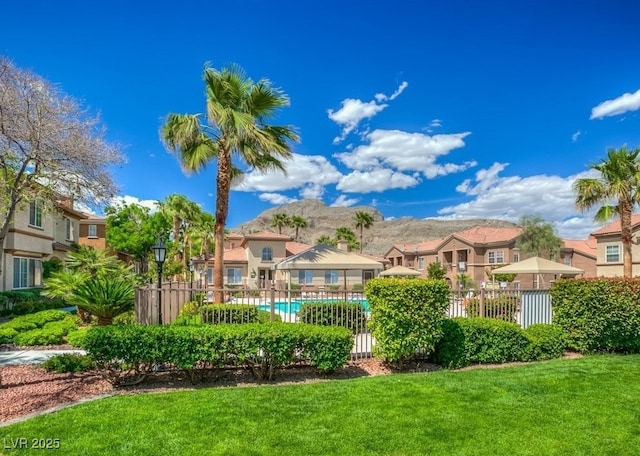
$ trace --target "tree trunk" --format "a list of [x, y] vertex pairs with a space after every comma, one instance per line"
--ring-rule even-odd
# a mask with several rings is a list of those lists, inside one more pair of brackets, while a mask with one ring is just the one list
[[631, 204], [621, 202], [620, 205], [621, 233], [621, 238], [623, 246], [623, 278], [630, 278], [633, 276], [632, 269], [632, 225]]
[[231, 178], [231, 159], [229, 151], [221, 144], [218, 160], [217, 190], [216, 203], [215, 238], [214, 290], [214, 302], [223, 302], [224, 272], [224, 240], [226, 219], [228, 214], [229, 197]]

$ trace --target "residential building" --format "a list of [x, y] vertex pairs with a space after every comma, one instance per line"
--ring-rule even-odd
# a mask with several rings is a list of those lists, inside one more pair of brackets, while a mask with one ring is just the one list
[[0, 290], [15, 290], [42, 286], [42, 262], [46, 260], [63, 261], [79, 239], [79, 222], [87, 217], [84, 214], [73, 209], [73, 200], [66, 198], [59, 198], [51, 210], [46, 210], [43, 201], [36, 200], [17, 210], [14, 216], [3, 246], [2, 271], [0, 278]]
[[107, 249], [106, 236], [106, 218], [92, 214], [85, 213], [86, 218], [81, 220], [79, 226], [79, 239], [78, 243], [81, 245], [85, 245], [97, 249]]
[[560, 253], [560, 262], [568, 266], [572, 266], [584, 270], [584, 274], [580, 277], [589, 278], [597, 277], [597, 241], [594, 235], [585, 240], [577, 240], [563, 239], [564, 245]]
[[[292, 275], [284, 270], [274, 267], [280, 262], [309, 250], [313, 247], [303, 243], [292, 241], [290, 236], [266, 231], [244, 235], [233, 233], [228, 234], [225, 239], [224, 262], [224, 286], [240, 286], [250, 288], [264, 288], [273, 283], [280, 288], [284, 288], [285, 282], [289, 280], [293, 283], [303, 285], [339, 285], [337, 277], [342, 277], [342, 269], [338, 268], [333, 269], [321, 267], [302, 270]], [[214, 255], [192, 257], [195, 273], [194, 277], [196, 286], [213, 285]], [[370, 268], [357, 274], [352, 271], [349, 276], [349, 284], [360, 283], [378, 274], [373, 271], [377, 268]], [[371, 256], [352, 253], [353, 255], [370, 260]], [[381, 269], [386, 260], [380, 259]]]
[[[596, 258], [597, 276], [612, 277], [623, 277], [623, 257], [624, 253], [622, 244], [620, 220], [617, 220], [590, 234], [596, 239]], [[640, 214], [636, 214], [632, 216], [632, 277], [640, 276]]]

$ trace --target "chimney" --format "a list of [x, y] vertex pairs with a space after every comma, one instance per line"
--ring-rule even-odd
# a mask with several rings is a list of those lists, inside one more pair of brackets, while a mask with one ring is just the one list
[[339, 240], [337, 244], [337, 248], [342, 251], [349, 252], [349, 249], [348, 242], [344, 240]]

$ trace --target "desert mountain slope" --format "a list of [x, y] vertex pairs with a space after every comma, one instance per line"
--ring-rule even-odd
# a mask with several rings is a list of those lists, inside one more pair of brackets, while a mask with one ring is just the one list
[[[308, 228], [300, 229], [298, 241], [313, 245], [319, 237], [325, 235], [333, 238], [337, 227], [348, 227], [359, 237], [359, 231], [355, 226], [355, 213], [361, 211], [369, 212], [373, 217], [374, 221], [372, 228], [364, 231], [364, 253], [379, 256], [383, 255], [395, 244], [420, 242], [445, 237], [453, 232], [462, 231], [476, 226], [507, 227], [516, 225], [506, 221], [491, 219], [444, 220], [426, 219], [418, 219], [407, 217], [385, 221], [383, 216], [377, 209], [368, 206], [346, 207], [329, 207], [319, 200], [307, 199], [266, 210], [254, 219], [228, 230], [235, 233], [246, 234], [265, 230], [277, 232], [277, 228], [270, 225], [274, 214], [279, 213], [301, 216], [307, 220]], [[282, 233], [295, 237], [295, 228], [283, 227]]]

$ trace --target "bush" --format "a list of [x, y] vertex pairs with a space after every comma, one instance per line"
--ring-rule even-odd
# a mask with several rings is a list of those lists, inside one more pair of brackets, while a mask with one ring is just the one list
[[44, 310], [51, 309], [58, 309], [65, 306], [64, 301], [56, 298], [49, 298], [40, 296], [40, 289], [35, 288], [26, 290], [0, 292], [0, 315], [25, 315]]
[[515, 296], [508, 296], [504, 295], [496, 298], [484, 298], [484, 311], [482, 315], [480, 315], [480, 299], [476, 297], [466, 300], [466, 308], [467, 316], [472, 317], [480, 317], [493, 318], [505, 321], [515, 322], [515, 314], [519, 309], [519, 297]]
[[129, 325], [136, 324], [135, 314], [135, 310], [132, 309], [119, 315], [113, 318], [113, 324], [125, 325]]
[[62, 343], [64, 335], [62, 331], [58, 330], [46, 330], [42, 328], [19, 333], [14, 338], [14, 342], [16, 345], [23, 346], [50, 345], [57, 345]]
[[380, 278], [369, 280], [366, 285], [366, 294], [371, 312], [371, 318], [368, 324], [376, 341], [374, 348], [376, 354], [384, 358], [389, 362], [400, 364], [414, 356], [418, 350], [422, 350], [425, 355], [429, 355], [442, 335], [442, 323], [445, 318], [445, 311], [449, 305], [449, 288], [445, 280], [401, 279]]
[[551, 289], [554, 310], [553, 323], [561, 327], [567, 339], [567, 346], [582, 353], [597, 352], [613, 352], [636, 353], [640, 352], [640, 285], [639, 279], [611, 279], [599, 278], [593, 279], [559, 280], [554, 283]]
[[18, 332], [22, 332], [32, 330], [37, 328], [37, 325], [31, 321], [28, 320], [27, 321], [24, 316], [21, 317], [17, 317], [1, 325], [0, 324], [0, 328], [11, 328]]
[[251, 305], [229, 304], [213, 304], [201, 307], [200, 312], [201, 319], [203, 323], [216, 324], [227, 323], [231, 324], [250, 323], [256, 323], [260, 322], [260, 318], [259, 309], [255, 306]]
[[246, 366], [259, 378], [271, 379], [277, 369], [298, 361], [301, 356], [324, 373], [339, 368], [348, 360], [353, 342], [351, 334], [344, 328], [269, 323], [267, 324], [176, 326], [145, 326], [139, 325], [94, 327], [88, 330], [83, 345], [89, 355], [95, 360], [98, 367], [115, 385], [132, 379], [138, 381], [153, 373], [154, 365], [163, 364], [166, 368], [182, 369], [194, 379], [197, 373], [204, 368], [227, 366]]
[[86, 337], [87, 331], [91, 328], [85, 327], [87, 328], [82, 328], [75, 330], [69, 331], [65, 338], [67, 343], [75, 347], [80, 347], [80, 348], [84, 347], [84, 341]]
[[524, 333], [529, 341], [529, 345], [527, 349], [526, 358], [533, 361], [558, 358], [563, 357], [565, 345], [565, 338], [563, 330], [559, 326], [551, 324], [534, 324], [525, 329]]
[[42, 367], [49, 372], [66, 373], [77, 373], [95, 369], [96, 366], [94, 361], [86, 355], [74, 353], [65, 353], [51, 357], [42, 363]]
[[13, 342], [13, 340], [14, 336], [18, 334], [17, 330], [11, 327], [6, 327], [0, 326], [0, 344], [9, 344]]
[[475, 363], [503, 363], [527, 359], [527, 353], [529, 342], [523, 331], [517, 324], [489, 318], [466, 318], [458, 317], [446, 321], [443, 325], [444, 334], [436, 346], [433, 358], [436, 363], [448, 368], [456, 368]]
[[59, 321], [65, 319], [69, 314], [68, 312], [61, 310], [56, 310], [53, 309], [41, 311], [30, 315], [28, 315], [22, 317], [25, 321], [29, 321], [35, 324], [39, 328], [41, 328], [50, 322]]
[[345, 301], [331, 302], [323, 302], [307, 302], [302, 305], [299, 312], [299, 318], [302, 323], [313, 324], [327, 326], [339, 326], [349, 329], [353, 334], [363, 332], [366, 328], [366, 315], [363, 306], [359, 303], [350, 303]]

